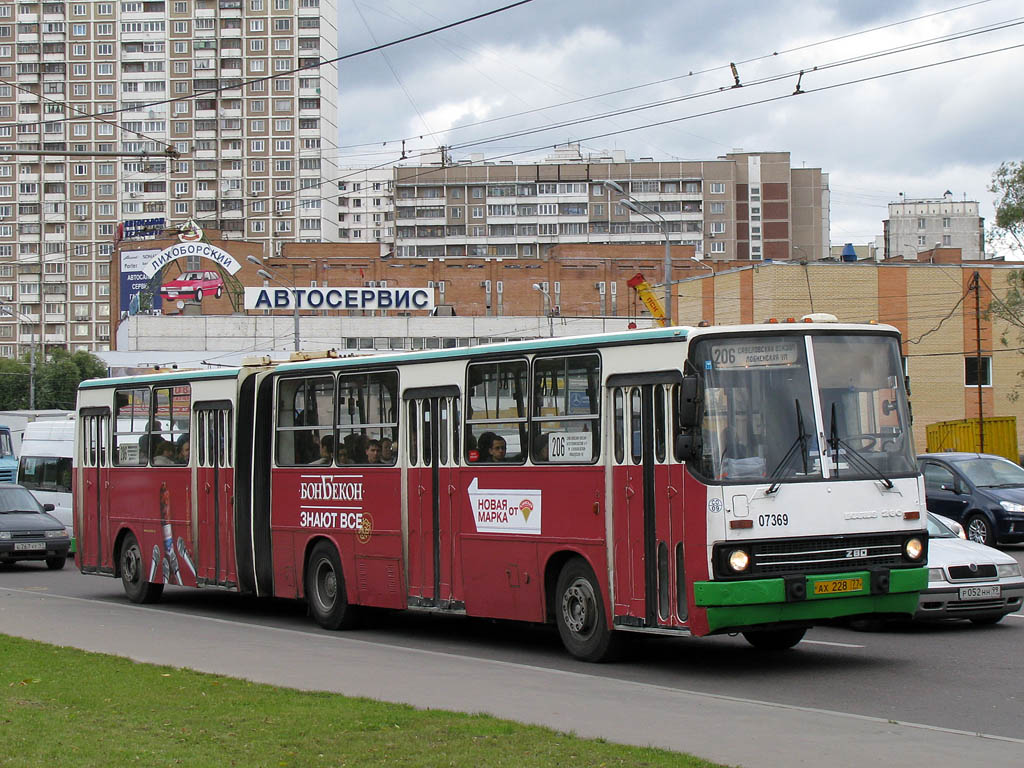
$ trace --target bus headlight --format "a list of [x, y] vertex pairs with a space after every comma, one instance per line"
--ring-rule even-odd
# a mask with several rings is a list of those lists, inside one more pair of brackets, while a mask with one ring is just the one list
[[907, 558], [911, 560], [918, 560], [922, 557], [924, 550], [924, 545], [921, 539], [914, 537], [905, 541], [904, 546], [904, 552]]
[[737, 573], [745, 571], [749, 567], [750, 559], [749, 554], [744, 549], [738, 549], [731, 551], [728, 557], [728, 562], [731, 569]]

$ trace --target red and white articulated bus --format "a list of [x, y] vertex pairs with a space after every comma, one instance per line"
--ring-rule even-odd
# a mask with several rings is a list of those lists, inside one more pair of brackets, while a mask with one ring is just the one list
[[912, 615], [926, 580], [926, 537], [923, 487], [916, 467], [898, 333], [886, 326], [796, 323], [702, 328], [673, 328], [340, 359], [336, 358], [88, 381], [79, 390], [74, 489], [80, 570], [119, 578], [134, 602], [157, 601], [165, 584], [225, 588], [249, 594], [305, 599], [316, 622], [331, 629], [351, 626], [361, 605], [554, 623], [569, 653], [587, 661], [607, 658], [624, 631], [697, 636], [740, 632], [756, 647], [782, 649], [797, 644], [809, 626], [841, 616]]

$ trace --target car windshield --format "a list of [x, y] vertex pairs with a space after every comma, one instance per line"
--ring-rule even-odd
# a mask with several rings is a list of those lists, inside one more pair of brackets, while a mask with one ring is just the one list
[[42, 509], [34, 497], [26, 489], [19, 487], [9, 487], [5, 488], [0, 488], [0, 514], [17, 512], [36, 513], [41, 513]]
[[949, 527], [934, 516], [930, 514], [927, 517], [927, 527], [929, 538], [959, 538]]
[[956, 462], [956, 466], [969, 481], [978, 487], [1009, 487], [1024, 486], [1024, 469], [1006, 459], [980, 456]]

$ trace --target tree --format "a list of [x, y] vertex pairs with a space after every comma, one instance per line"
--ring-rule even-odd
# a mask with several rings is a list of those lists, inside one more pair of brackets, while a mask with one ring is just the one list
[[27, 408], [29, 399], [29, 367], [24, 361], [0, 358], [0, 410], [14, 410]]
[[[71, 410], [75, 409], [77, 389], [80, 382], [87, 379], [107, 376], [107, 369], [103, 361], [89, 352], [79, 351], [72, 354], [64, 348], [47, 349], [49, 359], [41, 359], [37, 356], [35, 376], [35, 404], [37, 409], [50, 409]], [[0, 359], [0, 410], [13, 410], [29, 408], [30, 367], [27, 359], [23, 360]]]
[[992, 229], [993, 239], [1004, 244], [1012, 251], [1024, 254], [1024, 162], [1003, 162], [994, 174], [989, 190], [997, 195], [995, 202], [996, 214], [995, 225]]

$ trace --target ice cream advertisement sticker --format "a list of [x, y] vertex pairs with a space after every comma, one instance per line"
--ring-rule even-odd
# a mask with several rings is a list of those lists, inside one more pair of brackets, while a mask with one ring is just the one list
[[478, 478], [474, 477], [467, 490], [474, 522], [477, 532], [488, 532], [541, 535], [542, 503], [542, 492], [538, 490], [510, 489], [481, 489], [478, 485]]

